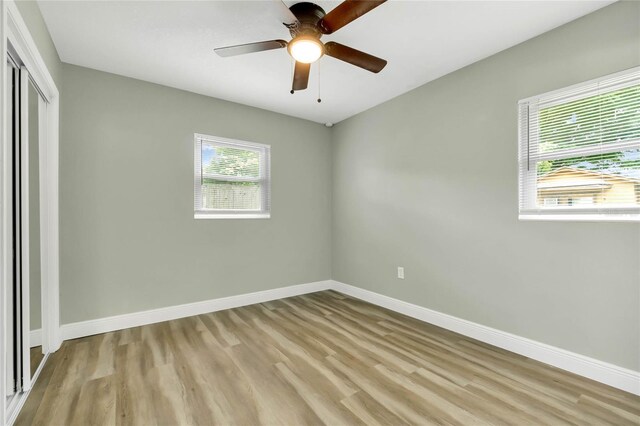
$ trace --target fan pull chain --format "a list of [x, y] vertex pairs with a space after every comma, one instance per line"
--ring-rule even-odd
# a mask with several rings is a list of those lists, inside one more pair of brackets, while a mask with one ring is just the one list
[[318, 97], [317, 102], [320, 103], [321, 103], [320, 86], [320, 61], [317, 62], [318, 68]]
[[[294, 73], [295, 62], [292, 57], [291, 61], [290, 74], [290, 81], [292, 81], [293, 83]], [[290, 92], [293, 96], [294, 92], [293, 87], [290, 91]]]

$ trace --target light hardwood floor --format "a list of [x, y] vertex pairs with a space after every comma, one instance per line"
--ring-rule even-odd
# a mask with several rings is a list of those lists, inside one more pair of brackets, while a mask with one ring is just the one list
[[44, 357], [42, 353], [42, 346], [38, 346], [30, 348], [30, 371], [32, 376], [34, 375], [36, 371]]
[[640, 398], [638, 397], [332, 291], [327, 291], [64, 342], [62, 348], [50, 357], [15, 425], [192, 425], [233, 424], [240, 425], [275, 424], [288, 425], [425, 424], [640, 425]]

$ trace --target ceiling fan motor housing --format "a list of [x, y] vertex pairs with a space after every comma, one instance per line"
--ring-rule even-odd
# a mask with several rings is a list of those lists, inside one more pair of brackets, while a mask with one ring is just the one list
[[293, 5], [288, 9], [295, 15], [299, 22], [297, 25], [289, 28], [292, 38], [295, 38], [299, 36], [312, 36], [318, 39], [323, 35], [318, 22], [326, 15], [325, 11], [319, 6], [310, 2], [301, 2]]

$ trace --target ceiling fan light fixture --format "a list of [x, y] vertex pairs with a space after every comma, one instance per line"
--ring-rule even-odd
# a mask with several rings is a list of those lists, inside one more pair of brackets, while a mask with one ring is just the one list
[[[278, 39], [217, 48], [213, 50], [221, 57], [226, 57], [285, 48], [295, 61], [292, 78], [291, 94], [308, 88], [310, 72], [313, 63], [317, 61], [324, 55], [337, 59], [373, 73], [378, 73], [387, 65], [387, 61], [345, 45], [330, 40], [325, 44], [319, 41], [324, 34], [332, 34], [387, 1], [385, 0], [345, 0], [327, 14], [322, 7], [308, 1], [297, 1], [291, 7], [287, 6], [283, 0], [276, 0], [272, 4], [279, 4], [281, 13], [279, 21], [289, 30], [292, 40], [288, 42], [286, 40]], [[321, 98], [317, 97], [317, 102], [321, 102]]]
[[298, 62], [308, 64], [317, 61], [324, 53], [324, 47], [318, 38], [311, 36], [300, 36], [293, 39], [288, 45], [288, 50], [291, 56]]

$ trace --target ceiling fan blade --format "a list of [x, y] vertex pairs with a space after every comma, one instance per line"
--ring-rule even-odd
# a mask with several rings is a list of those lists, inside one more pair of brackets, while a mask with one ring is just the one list
[[325, 34], [330, 34], [338, 30], [346, 25], [362, 16], [386, 1], [387, 0], [346, 0], [331, 11], [320, 20], [319, 24], [321, 31]]
[[282, 0], [273, 0], [280, 4], [278, 5], [279, 11], [279, 19], [285, 26], [289, 28], [297, 26], [299, 22], [295, 15], [291, 11]]
[[330, 41], [324, 45], [326, 54], [335, 58], [346, 62], [374, 73], [380, 72], [386, 65], [387, 61], [385, 60], [338, 43]]
[[303, 90], [307, 88], [311, 64], [303, 63], [296, 61], [295, 66], [292, 88], [293, 91]]
[[227, 57], [251, 53], [276, 49], [287, 47], [287, 42], [284, 40], [271, 40], [269, 41], [265, 41], [218, 48], [213, 50], [221, 57]]

